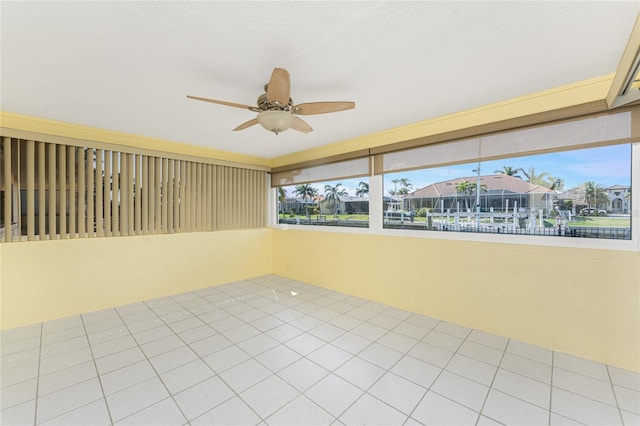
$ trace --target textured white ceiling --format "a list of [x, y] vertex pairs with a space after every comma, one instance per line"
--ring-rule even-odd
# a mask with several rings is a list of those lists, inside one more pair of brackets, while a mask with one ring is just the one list
[[[12, 2], [0, 2], [1, 33], [0, 106], [2, 110], [270, 158], [387, 129], [615, 72], [640, 6], [639, 1], [607, 2], [512, 2], [426, 2], [345, 2], [241, 1], [219, 2]], [[231, 129], [255, 116], [252, 112], [186, 99], [188, 94], [254, 105], [275, 66], [290, 71], [293, 103], [324, 101], [356, 101], [355, 110], [304, 118], [315, 130], [307, 135], [290, 130], [276, 136], [257, 126], [235, 133]]]

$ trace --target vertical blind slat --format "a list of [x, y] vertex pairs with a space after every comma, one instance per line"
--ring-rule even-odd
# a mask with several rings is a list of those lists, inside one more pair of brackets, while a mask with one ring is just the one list
[[56, 200], [57, 196], [56, 179], [56, 144], [48, 144], [48, 160], [49, 172], [48, 181], [49, 188], [48, 192], [49, 196], [49, 204], [48, 208], [49, 220], [49, 239], [57, 239], [57, 223]]
[[128, 182], [129, 178], [128, 173], [128, 155], [124, 153], [120, 153], [120, 166], [121, 164], [120, 173], [120, 192], [119, 203], [120, 211], [119, 215], [120, 219], [120, 235], [128, 235], [128, 218], [129, 220], [128, 211], [129, 206], [128, 187]]
[[155, 183], [156, 179], [155, 176], [156, 172], [155, 165], [155, 157], [150, 157], [149, 160], [149, 224], [149, 233], [154, 235], [155, 231], [155, 204]]
[[173, 225], [174, 217], [174, 203], [175, 205], [174, 196], [174, 160], [169, 158], [167, 168], [168, 166], [167, 177], [167, 200], [168, 204], [167, 219], [167, 228], [166, 232], [170, 233], [174, 233]]
[[11, 218], [12, 208], [12, 174], [11, 161], [12, 157], [11, 152], [11, 139], [7, 137], [3, 137], [3, 151], [4, 155], [3, 166], [4, 201], [3, 217], [3, 221], [5, 233], [4, 238], [5, 242], [10, 242], [12, 238], [12, 222]]
[[180, 232], [185, 232], [186, 226], [186, 166], [184, 160], [180, 160], [180, 173], [179, 192], [180, 196], [179, 217], [179, 226]]
[[161, 206], [162, 172], [162, 163], [160, 157], [155, 157], [155, 208], [154, 206], [155, 213], [154, 224], [155, 222], [155, 228], [154, 226], [155, 233], [162, 233], [162, 217]]
[[26, 167], [27, 189], [27, 240], [35, 240], [35, 142], [29, 139], [26, 143]]
[[186, 165], [185, 175], [186, 179], [185, 184], [185, 222], [186, 232], [192, 232], [191, 200], [191, 163], [186, 161], [185, 167]]
[[155, 233], [155, 159], [152, 157], [149, 158], [148, 169], [149, 167], [148, 176], [149, 180], [148, 182], [149, 186], [148, 191], [148, 207], [149, 219], [148, 217], [149, 233], [151, 234]]
[[69, 198], [69, 233], [71, 238], [79, 238], [76, 229], [77, 218], [76, 207], [76, 147], [72, 146], [67, 146], [67, 151], [68, 159], [67, 157], [68, 170]]
[[105, 187], [103, 184], [103, 150], [97, 148], [96, 153], [96, 182], [101, 183], [96, 185], [95, 193], [96, 195], [95, 208], [95, 225], [98, 238], [99, 237], [103, 237], [105, 233], [104, 232], [104, 195]]
[[133, 154], [127, 152], [126, 156], [127, 174], [126, 187], [127, 185], [127, 197], [128, 201], [126, 215], [127, 213], [127, 235], [135, 235], [134, 224], [134, 191], [133, 168]]
[[143, 235], [149, 234], [149, 160], [148, 156], [144, 155], [142, 157], [142, 174], [143, 178], [142, 187], [142, 231]]
[[60, 238], [64, 239], [68, 238], [67, 229], [67, 221], [66, 190], [67, 192], [66, 183], [66, 150], [64, 145], [58, 145], [59, 177], [60, 182], [59, 187], [59, 220]]
[[162, 158], [162, 178], [161, 197], [161, 201], [162, 233], [168, 233], [168, 158]]
[[87, 178], [86, 180], [87, 192], [87, 229], [88, 237], [92, 238], [96, 237], [95, 228], [95, 196], [96, 190], [101, 187], [100, 182], [95, 180], [95, 176], [94, 161], [96, 153], [94, 149], [87, 149], [86, 154], [86, 165], [85, 169]]
[[216, 225], [217, 208], [214, 207], [218, 205], [216, 199], [218, 191], [216, 173], [218, 173], [218, 166], [212, 164], [211, 169], [211, 204], [208, 206], [211, 210], [211, 230], [214, 231], [218, 229]]
[[38, 180], [38, 232], [40, 240], [44, 240], [47, 234], [46, 229], [46, 144], [42, 142], [37, 142]]
[[197, 162], [196, 169], [197, 174], [196, 179], [197, 183], [196, 194], [196, 209], [197, 219], [196, 224], [197, 222], [196, 230], [201, 231], [203, 227], [202, 226], [202, 202], [203, 198], [202, 173], [202, 164]]
[[112, 151], [112, 157], [111, 194], [111, 206], [112, 228], [112, 233], [115, 237], [120, 235], [120, 219], [119, 210], [120, 188], [120, 156], [118, 152]]
[[212, 230], [211, 202], [212, 188], [212, 172], [213, 166], [209, 164], [205, 166], [207, 171], [206, 175], [207, 177], [206, 180], [207, 184], [205, 194], [206, 192], [206, 201], [205, 208], [207, 217], [206, 222], [207, 230], [210, 231]]
[[173, 206], [173, 223], [172, 228], [174, 232], [179, 232], [180, 207], [179, 190], [180, 186], [179, 179], [179, 175], [180, 171], [179, 166], [180, 162], [177, 160], [173, 160], [173, 195], [174, 199]]
[[103, 199], [103, 211], [104, 209], [103, 218], [104, 232], [105, 236], [113, 236], [111, 225], [112, 221], [111, 216], [111, 194], [112, 156], [110, 151], [104, 150], [104, 164], [103, 187], [104, 192]]
[[85, 171], [86, 155], [84, 147], [79, 149], [78, 168], [77, 172], [78, 176], [78, 231], [80, 238], [86, 238], [86, 186], [85, 182], [86, 178]]
[[141, 207], [142, 203], [141, 176], [142, 172], [141, 161], [141, 155], [137, 154], [135, 156], [135, 168], [134, 172], [135, 176], [135, 218], [134, 220], [135, 234], [138, 235], [142, 234], [142, 216]]
[[197, 196], [198, 192], [197, 191], [198, 187], [197, 172], [197, 164], [192, 162], [192, 187], [191, 185], [192, 191], [192, 231], [197, 231], [198, 209], [197, 210], [198, 203]]
[[21, 141], [18, 139], [11, 139], [12, 146], [12, 151], [14, 152], [16, 157], [12, 161], [15, 174], [15, 179], [14, 194], [16, 194], [16, 198], [13, 207], [13, 215], [17, 223], [17, 241], [21, 241], [22, 231], [22, 199], [21, 195], [22, 181], [21, 182], [22, 172], [21, 168], [22, 160], [22, 152]]

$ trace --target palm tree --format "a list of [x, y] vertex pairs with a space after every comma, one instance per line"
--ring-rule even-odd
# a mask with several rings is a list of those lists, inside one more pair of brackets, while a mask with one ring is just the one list
[[518, 169], [525, 175], [526, 181], [536, 185], [545, 186], [548, 184], [547, 179], [549, 179], [549, 175], [548, 172], [544, 172], [537, 174], [534, 167], [529, 167], [528, 172], [522, 168]]
[[606, 192], [603, 186], [592, 181], [588, 181], [583, 184], [585, 195], [585, 199], [590, 212], [593, 205], [596, 210], [599, 204], [603, 204], [608, 201], [608, 197]]
[[369, 185], [367, 182], [361, 181], [359, 184], [358, 188], [356, 189], [355, 194], [357, 197], [361, 197], [368, 196], [369, 192]]
[[545, 186], [554, 191], [558, 191], [559, 192], [563, 190], [564, 188], [564, 180], [560, 178], [556, 178], [551, 176], [547, 178], [547, 184], [541, 186]]
[[409, 192], [409, 190], [413, 189], [413, 186], [409, 180], [409, 179], [405, 178], [401, 178], [399, 179], [401, 188], [398, 191], [398, 195], [407, 195]]
[[308, 217], [310, 215], [307, 206], [307, 198], [311, 198], [317, 195], [318, 191], [316, 187], [315, 189], [311, 184], [302, 184], [296, 186], [293, 193], [301, 197], [302, 197], [305, 211]]
[[510, 176], [511, 176], [522, 179], [522, 178], [518, 173], [521, 169], [510, 166], [505, 165], [502, 169], [499, 170], [495, 170], [494, 173], [504, 174]]
[[464, 180], [457, 183], [455, 189], [456, 193], [462, 194], [464, 197], [465, 205], [465, 209], [469, 208], [468, 198], [474, 190], [477, 185], [471, 182]]
[[525, 175], [527, 182], [547, 188], [556, 191], [561, 191], [564, 187], [564, 180], [550, 175], [548, 172], [544, 172], [537, 174], [534, 167], [529, 167], [528, 172], [521, 168], [522, 173]]
[[[405, 195], [409, 193], [410, 189], [413, 187], [408, 178], [399, 178], [391, 181], [394, 185], [394, 189], [388, 191], [389, 195], [394, 196], [398, 195], [399, 196]], [[401, 187], [398, 189], [398, 185]]]
[[286, 200], [286, 194], [287, 190], [282, 187], [278, 187], [277, 190], [278, 196], [278, 200], [280, 204], [280, 212], [283, 213], [285, 198]]
[[348, 195], [345, 189], [343, 188], [341, 183], [339, 183], [334, 186], [329, 185], [325, 185], [324, 189], [325, 195], [325, 200], [326, 200], [334, 205], [334, 213], [337, 217], [338, 212], [338, 208], [340, 199], [339, 197]]

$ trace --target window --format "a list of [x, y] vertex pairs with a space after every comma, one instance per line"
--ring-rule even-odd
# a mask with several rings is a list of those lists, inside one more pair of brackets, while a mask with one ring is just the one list
[[539, 235], [631, 240], [631, 168], [632, 144], [638, 140], [632, 136], [632, 111], [600, 115], [458, 140], [382, 154], [376, 170], [384, 175], [383, 227], [388, 228], [406, 228], [445, 231]]
[[388, 174], [384, 175], [384, 194], [383, 223], [385, 228], [399, 228], [436, 231], [448, 231], [620, 239], [631, 239], [631, 144], [610, 146], [468, 163]]
[[359, 179], [348, 179], [336, 181], [328, 181], [287, 186], [281, 186], [277, 188], [278, 206], [278, 223], [283, 224], [316, 225], [331, 226], [368, 227], [369, 221], [369, 180], [367, 176]]
[[316, 166], [293, 168], [274, 172], [272, 178], [272, 185], [276, 188], [278, 223], [282, 224], [359, 227], [369, 227], [369, 178], [371, 161], [369, 157], [364, 157]]
[[[560, 117], [549, 124], [531, 125], [458, 139], [447, 139], [448, 134], [398, 143], [369, 149], [368, 153], [358, 152], [357, 160], [339, 161], [325, 159], [307, 167], [292, 165], [274, 171], [271, 184], [278, 192], [277, 212], [279, 224], [353, 226], [369, 227], [373, 232], [392, 233], [399, 229], [427, 236], [423, 231], [446, 233], [502, 234], [519, 241], [531, 235], [561, 238], [574, 247], [579, 239], [634, 240], [637, 225], [633, 220], [633, 182], [637, 182], [638, 171], [632, 168], [640, 155], [640, 122], [632, 132], [632, 125], [640, 116], [634, 107], [614, 112], [595, 113], [570, 119]], [[339, 194], [339, 202], [325, 198], [325, 188]], [[370, 188], [369, 197], [361, 196]], [[534, 241], [540, 245], [544, 238]]]

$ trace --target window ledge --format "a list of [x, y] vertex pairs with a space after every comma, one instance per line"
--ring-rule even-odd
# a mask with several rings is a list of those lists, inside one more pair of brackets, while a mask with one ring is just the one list
[[312, 232], [322, 232], [356, 234], [411, 238], [420, 238], [441, 240], [479, 242], [505, 244], [532, 245], [540, 246], [606, 250], [640, 252], [640, 243], [637, 238], [630, 240], [615, 240], [588, 238], [552, 237], [520, 235], [515, 237], [507, 234], [482, 234], [458, 232], [401, 230], [362, 228], [310, 226], [306, 225], [287, 225], [275, 224], [270, 227], [276, 230], [290, 230]]

